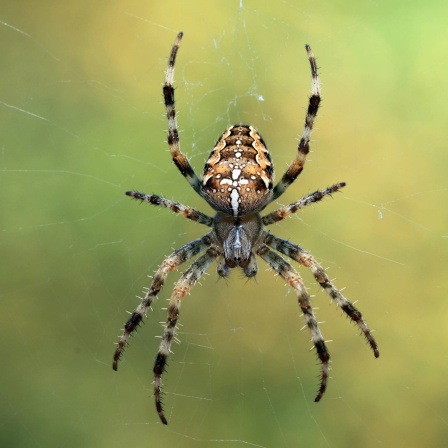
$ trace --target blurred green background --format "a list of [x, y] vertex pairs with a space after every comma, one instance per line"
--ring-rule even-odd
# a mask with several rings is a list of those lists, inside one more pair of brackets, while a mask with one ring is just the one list
[[[448, 6], [443, 1], [285, 1], [274, 3], [250, 1], [102, 1], [38, 1], [3, 2], [1, 15], [0, 128], [2, 281], [1, 296], [0, 445], [9, 447], [240, 446], [271, 447], [445, 447], [448, 433], [447, 360], [447, 130]], [[320, 289], [308, 271], [300, 270], [311, 292], [332, 356], [332, 376], [326, 395], [318, 405], [313, 402], [318, 383], [319, 368], [300, 315], [295, 296], [261, 261], [257, 281], [248, 281], [235, 271], [228, 282], [218, 280], [214, 266], [183, 303], [180, 329], [165, 379], [165, 405], [170, 426], [161, 425], [153, 406], [151, 373], [168, 297], [179, 272], [171, 276], [144, 325], [131, 342], [117, 373], [110, 368], [116, 340], [149, 277], [169, 252], [204, 233], [206, 229], [162, 210], [132, 202], [123, 195], [128, 188], [156, 194], [211, 212], [175, 169], [167, 148], [161, 89], [169, 49], [180, 29], [185, 33], [177, 62], [176, 95], [182, 147], [199, 173], [218, 136], [231, 124], [244, 121], [257, 127], [269, 146], [279, 177], [294, 156], [310, 89], [310, 71], [303, 44], [309, 43], [318, 59], [324, 95], [305, 172], [280, 200], [284, 204], [338, 181], [348, 182], [343, 192], [270, 230], [310, 250], [363, 312], [380, 345], [381, 357], [376, 361], [362, 337]]]

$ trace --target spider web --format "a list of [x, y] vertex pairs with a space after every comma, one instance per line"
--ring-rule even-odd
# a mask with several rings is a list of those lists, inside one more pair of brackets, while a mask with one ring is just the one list
[[[446, 7], [442, 1], [403, 7], [399, 2], [281, 2], [271, 6], [249, 1], [192, 3], [169, 1], [159, 5], [136, 0], [125, 5], [109, 2], [56, 4], [49, 2], [10, 5], [0, 18], [3, 70], [0, 76], [2, 213], [2, 349], [1, 446], [104, 446], [143, 445], [257, 447], [442, 446], [448, 432], [446, 402], [446, 332], [447, 200], [445, 133], [446, 102], [439, 92], [447, 70], [444, 43]], [[170, 426], [162, 427], [153, 406], [151, 370], [172, 287], [184, 268], [170, 276], [141, 329], [132, 339], [116, 374], [111, 367], [114, 344], [123, 324], [160, 262], [174, 249], [204, 234], [207, 229], [164, 211], [130, 202], [123, 192], [130, 189], [155, 193], [211, 213], [173, 166], [166, 143], [161, 87], [170, 46], [179, 30], [185, 33], [176, 65], [175, 86], [181, 145], [199, 174], [218, 136], [229, 125], [240, 122], [255, 125], [267, 143], [279, 178], [294, 157], [311, 83], [304, 43], [309, 43], [318, 59], [324, 99], [313, 135], [312, 150], [302, 175], [280, 199], [284, 204], [341, 180], [348, 183], [343, 192], [269, 229], [275, 234], [309, 249], [327, 269], [331, 278], [362, 311], [379, 344], [381, 355], [377, 361], [356, 330], [320, 289], [309, 272], [299, 269], [310, 292], [332, 356], [332, 376], [322, 402], [313, 403], [320, 371], [294, 295], [260, 260], [257, 279], [249, 281], [235, 271], [227, 282], [217, 277], [214, 265], [182, 303], [178, 336], [164, 379], [164, 404]]]

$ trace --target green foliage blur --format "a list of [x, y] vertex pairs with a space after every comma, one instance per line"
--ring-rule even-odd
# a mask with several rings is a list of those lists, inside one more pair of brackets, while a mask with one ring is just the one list
[[[448, 70], [446, 2], [361, 1], [313, 2], [200, 1], [58, 2], [11, 1], [0, 16], [1, 47], [0, 96], [1, 239], [2, 245], [1, 293], [0, 446], [11, 447], [107, 447], [138, 446], [209, 447], [445, 447], [448, 434], [447, 379], [447, 322], [448, 168], [446, 82]], [[248, 281], [235, 271], [228, 281], [218, 280], [214, 265], [183, 303], [178, 336], [164, 380], [168, 428], [160, 425], [152, 399], [152, 367], [171, 290], [182, 269], [168, 280], [145, 324], [134, 336], [116, 373], [111, 368], [114, 345], [129, 314], [160, 262], [174, 249], [202, 235], [207, 229], [164, 210], [130, 201], [123, 193], [129, 189], [158, 194], [212, 213], [176, 170], [167, 149], [161, 90], [168, 53], [178, 31], [185, 32], [175, 73], [177, 108], [182, 147], [199, 173], [219, 134], [229, 125], [244, 121], [257, 127], [270, 148], [278, 179], [295, 154], [311, 83], [304, 43], [312, 45], [320, 70], [323, 98], [305, 171], [277, 204], [284, 204], [341, 180], [348, 184], [341, 193], [270, 229], [273, 233], [309, 249], [326, 268], [338, 287], [361, 309], [380, 346], [381, 356], [376, 360], [358, 332], [315, 283], [311, 273], [299, 268], [313, 298], [332, 357], [332, 377], [322, 402], [313, 403], [320, 370], [293, 293], [260, 260], [257, 281]]]

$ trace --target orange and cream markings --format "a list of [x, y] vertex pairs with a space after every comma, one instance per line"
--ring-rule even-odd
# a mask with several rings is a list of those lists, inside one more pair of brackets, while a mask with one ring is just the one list
[[202, 181], [204, 194], [207, 200], [220, 211], [231, 214], [236, 218], [261, 207], [268, 203], [271, 197], [273, 168], [272, 163], [264, 142], [254, 127], [245, 125], [235, 125], [227, 129], [221, 136], [206, 163]]

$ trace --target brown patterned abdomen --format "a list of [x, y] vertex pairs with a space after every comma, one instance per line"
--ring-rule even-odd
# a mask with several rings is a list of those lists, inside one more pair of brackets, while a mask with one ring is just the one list
[[204, 197], [215, 209], [236, 217], [260, 211], [269, 201], [272, 195], [273, 181], [273, 167], [269, 153], [263, 140], [257, 131], [251, 126], [241, 124], [232, 126], [222, 134], [205, 165], [202, 181]]

